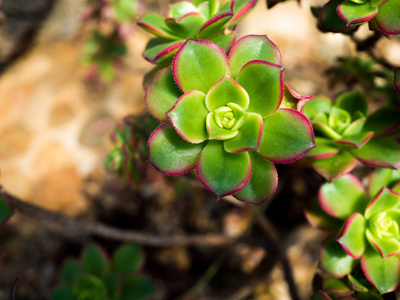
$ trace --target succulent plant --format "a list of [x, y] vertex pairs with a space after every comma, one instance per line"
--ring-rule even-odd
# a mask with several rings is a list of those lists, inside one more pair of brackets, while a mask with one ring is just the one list
[[329, 181], [336, 179], [343, 174], [351, 171], [359, 161], [367, 165], [397, 169], [400, 163], [400, 145], [391, 138], [399, 136], [400, 122], [400, 110], [395, 107], [382, 107], [368, 117], [368, 105], [359, 91], [341, 94], [336, 100], [334, 104], [326, 97], [317, 97], [303, 105], [302, 111], [311, 121], [316, 135], [315, 140], [317, 147], [309, 152], [306, 157], [311, 159], [311, 163], [316, 172]]
[[305, 213], [311, 225], [325, 229], [336, 230], [336, 232], [324, 242], [320, 250], [319, 265], [322, 270], [335, 277], [341, 277], [350, 273], [356, 265], [360, 262], [363, 273], [370, 283], [382, 294], [393, 291], [397, 288], [400, 282], [400, 181], [390, 189], [384, 185], [376, 195], [375, 189], [387, 180], [378, 180], [378, 176], [371, 176], [370, 185], [375, 187], [371, 190], [372, 196], [369, 201], [362, 184], [356, 177], [350, 174], [346, 174], [331, 183], [326, 183], [321, 186], [318, 197], [318, 203], [314, 203]]
[[276, 189], [278, 179], [274, 163], [287, 163], [297, 160], [315, 146], [312, 128], [307, 118], [295, 109], [301, 102], [305, 102], [306, 98], [299, 97], [283, 84], [282, 74], [283, 70], [281, 56], [276, 46], [265, 36], [253, 36], [244, 36], [235, 43], [227, 57], [222, 49], [210, 41], [188, 39], [175, 56], [172, 67], [163, 69], [155, 75], [146, 92], [145, 102], [148, 110], [154, 117], [164, 123], [151, 134], [148, 144], [149, 160], [156, 169], [167, 175], [180, 175], [196, 169], [197, 175], [202, 184], [219, 198], [231, 194], [238, 199], [246, 202], [260, 204], [269, 199]]
[[331, 0], [325, 4], [319, 12], [319, 25], [321, 30], [333, 32], [344, 32], [353, 29], [362, 24], [368, 22], [370, 29], [381, 32], [389, 36], [400, 34], [400, 18], [398, 17], [400, 13], [400, 0]]
[[82, 254], [81, 262], [75, 259], [69, 259], [65, 261], [62, 267], [61, 274], [62, 283], [53, 292], [51, 296], [51, 300], [57, 300], [61, 299], [68, 300], [129, 300], [133, 299], [142, 300], [148, 299], [154, 292], [155, 286], [153, 282], [145, 276], [136, 274], [138, 269], [142, 265], [143, 253], [139, 247], [132, 245], [123, 245], [117, 250], [110, 261], [98, 246], [91, 244], [86, 248]]
[[105, 168], [110, 171], [119, 174], [122, 178], [122, 187], [124, 188], [133, 182], [137, 182], [142, 179], [146, 163], [148, 157], [147, 150], [147, 140], [151, 133], [157, 126], [159, 122], [148, 116], [127, 116], [117, 125], [111, 136], [111, 140], [114, 145], [107, 156], [105, 162]]

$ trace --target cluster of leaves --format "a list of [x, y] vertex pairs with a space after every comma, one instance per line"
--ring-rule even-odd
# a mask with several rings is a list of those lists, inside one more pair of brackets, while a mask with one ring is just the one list
[[388, 36], [400, 34], [400, 18], [398, 17], [400, 12], [400, 0], [331, 0], [321, 8], [314, 9], [314, 14], [318, 16], [319, 20], [319, 28], [325, 32], [346, 32], [357, 29], [361, 24], [368, 23], [371, 30], [381, 32]]
[[393, 139], [400, 136], [400, 109], [393, 107], [382, 107], [368, 117], [368, 104], [359, 91], [340, 94], [334, 103], [324, 97], [315, 98], [304, 105], [302, 111], [310, 119], [316, 135], [315, 139], [317, 147], [309, 152], [306, 157], [311, 159], [311, 163], [315, 171], [330, 182], [343, 174], [351, 171], [356, 165], [358, 161], [366, 165], [397, 169], [400, 163], [400, 145]]
[[195, 169], [198, 177], [202, 184], [219, 198], [231, 194], [238, 199], [250, 203], [261, 204], [270, 198], [276, 189], [278, 179], [274, 163], [287, 163], [297, 160], [315, 146], [311, 124], [298, 110], [285, 107], [293, 105], [293, 99], [300, 103], [304, 98], [293, 96], [289, 88], [284, 98], [283, 70], [281, 55], [276, 46], [265, 36], [253, 36], [244, 36], [235, 43], [227, 57], [221, 48], [209, 41], [188, 39], [176, 54], [171, 68], [165, 68], [157, 73], [147, 88], [145, 101], [148, 112], [164, 123], [151, 134], [149, 141], [149, 161], [161, 172], [168, 175], [180, 175]]
[[148, 115], [143, 116], [127, 116], [117, 125], [111, 136], [113, 147], [108, 154], [105, 160], [105, 168], [109, 171], [120, 175], [122, 179], [122, 188], [125, 188], [132, 183], [138, 182], [142, 179], [146, 165], [146, 160], [148, 159], [147, 146], [147, 140], [153, 130], [157, 127], [158, 123], [155, 119]]
[[53, 292], [51, 296], [51, 300], [57, 300], [61, 299], [68, 300], [133, 300], [131, 299], [142, 300], [149, 299], [155, 289], [155, 285], [148, 277], [136, 274], [138, 270], [143, 263], [143, 256], [142, 251], [139, 247], [131, 245], [125, 245], [117, 249], [110, 262], [101, 249], [93, 244], [91, 244], [83, 251], [81, 260], [70, 259], [65, 261], [61, 270], [61, 278], [62, 282]]
[[318, 197], [306, 212], [306, 216], [311, 224], [318, 228], [335, 231], [321, 246], [319, 261], [319, 268], [334, 277], [342, 277], [350, 274], [359, 264], [365, 277], [381, 294], [393, 291], [400, 285], [400, 172], [387, 169], [378, 169], [371, 174], [367, 196], [362, 184], [355, 176], [348, 174], [342, 176], [331, 183], [326, 183], [321, 186]]
[[106, 82], [110, 82], [115, 78], [116, 70], [120, 68], [121, 64], [121, 58], [127, 53], [126, 40], [133, 29], [135, 19], [138, 13], [138, 9], [136, 0], [88, 0], [88, 7], [83, 16], [83, 20], [94, 22], [94, 29], [91, 36], [86, 43], [83, 54], [83, 63], [88, 68], [86, 76], [86, 80], [91, 83]]

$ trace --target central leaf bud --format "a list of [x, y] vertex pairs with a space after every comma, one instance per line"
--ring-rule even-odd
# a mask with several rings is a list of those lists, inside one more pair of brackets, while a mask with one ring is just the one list
[[370, 223], [371, 228], [375, 235], [380, 238], [391, 237], [399, 237], [399, 226], [397, 222], [390, 216], [387, 215], [386, 212], [382, 212], [376, 214], [371, 218]]
[[214, 118], [217, 125], [221, 128], [231, 130], [238, 130], [243, 124], [246, 118], [246, 112], [238, 105], [234, 103], [228, 103], [227, 106], [222, 106], [218, 108], [214, 111]]

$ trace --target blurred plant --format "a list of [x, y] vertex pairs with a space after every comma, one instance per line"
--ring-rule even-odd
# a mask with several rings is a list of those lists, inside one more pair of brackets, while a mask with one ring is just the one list
[[351, 171], [359, 161], [367, 165], [397, 169], [400, 163], [400, 145], [393, 138], [400, 136], [400, 109], [393, 107], [382, 107], [368, 117], [368, 104], [359, 91], [340, 94], [334, 104], [327, 98], [323, 97], [316, 98], [304, 104], [302, 111], [310, 120], [316, 135], [316, 148], [310, 151], [305, 157], [311, 160], [311, 164], [315, 171], [330, 182], [343, 174]]
[[84, 251], [80, 261], [73, 259], [66, 260], [63, 265], [61, 272], [61, 277], [62, 283], [55, 289], [51, 295], [52, 300], [123, 300], [140, 300], [148, 299], [153, 294], [155, 287], [154, 283], [150, 279], [145, 276], [136, 274], [143, 262], [143, 255], [142, 251], [139, 247], [131, 245], [125, 245], [117, 249], [110, 262], [106, 256], [98, 246], [91, 244]]
[[89, 6], [82, 17], [86, 22], [91, 21], [95, 25], [91, 36], [84, 47], [83, 56], [83, 63], [88, 68], [85, 79], [93, 84], [106, 83], [113, 81], [116, 75], [116, 71], [121, 67], [121, 59], [127, 52], [126, 41], [133, 29], [135, 19], [138, 13], [138, 9], [136, 0], [88, 0]]
[[313, 8], [314, 14], [318, 16], [319, 20], [319, 27], [322, 31], [333, 32], [345, 32], [351, 30], [356, 30], [360, 24], [368, 23], [371, 30], [381, 32], [388, 36], [400, 34], [400, 18], [398, 18], [400, 11], [400, 0], [331, 0], [321, 8]]
[[183, 45], [187, 38], [196, 39], [204, 39], [209, 40], [215, 43], [219, 46], [227, 53], [235, 41], [236, 35], [235, 30], [236, 24], [246, 16], [256, 4], [258, 0], [231, 0], [222, 5], [219, 0], [196, 0], [192, 2], [188, 1], [179, 2], [170, 5], [166, 17], [153, 13], [147, 14], [137, 21], [140, 27], [156, 36], [148, 42], [144, 52], [143, 57], [150, 62], [159, 66], [155, 68], [149, 73], [145, 79], [145, 86], [149, 82], [156, 72], [165, 67], [171, 66], [172, 58], [179, 48]]
[[151, 134], [148, 145], [150, 162], [161, 172], [168, 175], [181, 175], [195, 168], [199, 179], [204, 186], [220, 198], [231, 194], [239, 200], [260, 205], [271, 197], [276, 188], [278, 179], [274, 163], [288, 163], [298, 159], [314, 147], [314, 137], [311, 125], [305, 117], [295, 109], [280, 107], [287, 107], [305, 98], [296, 98], [287, 87], [285, 95], [282, 76], [283, 71], [281, 55], [276, 46], [265, 36], [244, 36], [234, 44], [228, 58], [220, 47], [209, 41], [188, 39], [175, 56], [172, 67], [161, 70], [154, 77], [147, 89], [145, 101], [148, 111], [156, 118], [164, 123]]
[[8, 220], [13, 214], [14, 212], [12, 207], [6, 195], [0, 191], [0, 225], [5, 224]]
[[318, 198], [306, 212], [307, 218], [312, 225], [324, 229], [334, 230], [336, 232], [324, 242], [320, 250], [319, 265], [321, 270], [335, 277], [341, 277], [351, 273], [355, 266], [360, 262], [362, 271], [369, 282], [382, 294], [393, 291], [399, 286], [400, 282], [400, 182], [395, 183], [391, 190], [384, 185], [375, 196], [375, 188], [386, 182], [381, 180], [376, 181], [379, 176], [371, 176], [370, 185], [374, 186], [369, 201], [361, 183], [354, 175], [346, 174], [331, 183], [325, 183], [320, 188]]
[[119, 174], [122, 178], [122, 187], [125, 188], [133, 182], [138, 182], [143, 179], [143, 175], [145, 172], [147, 158], [148, 160], [147, 145], [147, 140], [151, 133], [160, 123], [149, 115], [144, 116], [127, 116], [119, 123], [111, 135], [111, 140], [114, 146], [106, 157], [105, 164], [106, 169], [114, 173]]

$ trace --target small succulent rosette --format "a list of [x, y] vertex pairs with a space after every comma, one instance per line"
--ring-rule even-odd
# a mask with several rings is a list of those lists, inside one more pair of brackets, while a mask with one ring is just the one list
[[[382, 187], [376, 195], [369, 201], [362, 184], [356, 177], [350, 174], [346, 174], [331, 183], [324, 183], [319, 190], [318, 201], [314, 202], [306, 212], [307, 219], [313, 225], [320, 228], [339, 231], [327, 239], [320, 248], [319, 265], [320, 269], [334, 277], [342, 277], [351, 273], [359, 263], [366, 278], [381, 294], [393, 291], [400, 285], [400, 181], [390, 189], [386, 186]], [[372, 177], [370, 185], [379, 186], [383, 181], [375, 182], [377, 177]]]
[[233, 28], [239, 21], [247, 15], [257, 2], [257, 0], [232, 0], [225, 3], [221, 8], [220, 0], [212, 0], [206, 1], [197, 0], [193, 1], [182, 1], [171, 5], [165, 17], [153, 13], [147, 14], [138, 20], [138, 25], [145, 30], [157, 36], [149, 41], [143, 54], [145, 59], [154, 64], [163, 64], [163, 66], [170, 66], [171, 60], [179, 48], [183, 45], [187, 38], [198, 39], [207, 39], [217, 44], [227, 53], [235, 40], [235, 34]]
[[319, 26], [322, 31], [337, 32], [345, 32], [357, 28], [360, 24], [368, 23], [371, 30], [379, 31], [388, 36], [400, 34], [400, 0], [331, 0], [319, 10]]
[[315, 132], [316, 148], [312, 150], [306, 155], [315, 171], [330, 182], [343, 174], [351, 171], [356, 166], [357, 161], [370, 166], [397, 169], [400, 163], [400, 145], [393, 139], [400, 135], [400, 110], [395, 107], [382, 107], [368, 117], [368, 104], [359, 91], [341, 94], [333, 104], [327, 97], [317, 97], [303, 105], [302, 111], [310, 120]]
[[122, 179], [121, 182], [122, 187], [125, 188], [133, 182], [137, 182], [143, 179], [143, 174], [145, 173], [146, 161], [148, 157], [147, 150], [147, 140], [151, 133], [158, 125], [155, 119], [148, 116], [126, 116], [117, 126], [110, 136], [114, 147], [109, 152], [105, 160], [105, 168], [109, 171], [120, 175]]
[[188, 39], [175, 56], [172, 67], [163, 69], [156, 74], [147, 89], [145, 100], [148, 111], [163, 124], [152, 133], [148, 142], [149, 160], [160, 172], [169, 175], [180, 175], [195, 169], [202, 184], [219, 197], [231, 195], [243, 201], [260, 205], [271, 197], [277, 186], [277, 174], [274, 163], [287, 163], [297, 160], [315, 146], [313, 131], [309, 120], [296, 109], [280, 108], [281, 104], [287, 107], [298, 107], [306, 98], [298, 97], [284, 86], [282, 78], [283, 68], [279, 49], [265, 36], [252, 36], [244, 36], [233, 45], [228, 57], [219, 46], [209, 41]]

